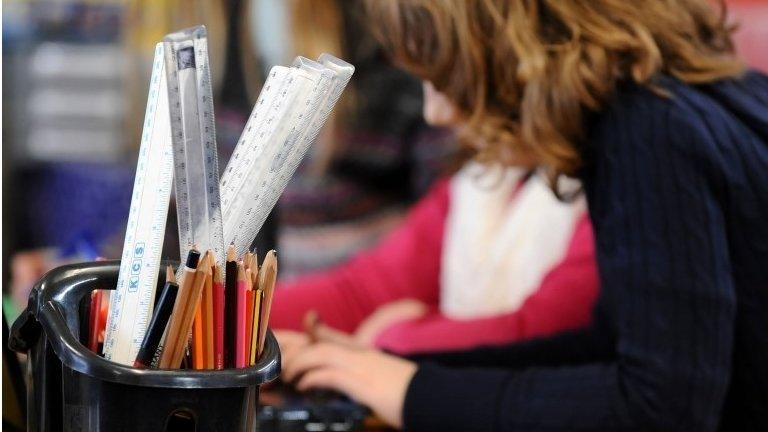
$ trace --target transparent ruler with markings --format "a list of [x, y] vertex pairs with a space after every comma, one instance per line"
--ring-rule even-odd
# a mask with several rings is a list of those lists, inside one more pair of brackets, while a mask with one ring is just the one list
[[166, 72], [172, 136], [175, 180], [175, 187], [181, 257], [185, 257], [194, 244], [201, 251], [211, 250], [224, 269], [224, 244], [220, 200], [218, 160], [212, 92], [206, 33], [205, 27], [199, 26], [167, 35], [164, 40]]
[[173, 178], [173, 157], [171, 144], [168, 99], [164, 68], [164, 47], [160, 42], [156, 47], [141, 141], [117, 287], [110, 300], [110, 310], [107, 321], [104, 351], [106, 358], [122, 364], [132, 364], [147, 327], [154, 300]]
[[271, 71], [221, 180], [221, 187], [225, 242], [234, 244], [239, 255], [247, 251], [274, 205], [328, 117], [354, 72], [353, 66], [331, 55], [322, 54], [318, 62], [298, 56], [291, 68], [276, 66]]

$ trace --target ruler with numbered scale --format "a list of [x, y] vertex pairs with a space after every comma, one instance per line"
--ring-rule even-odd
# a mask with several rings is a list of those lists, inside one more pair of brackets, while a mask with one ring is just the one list
[[218, 160], [210, 70], [205, 26], [199, 26], [167, 35], [164, 40], [166, 72], [172, 136], [175, 182], [175, 190], [181, 257], [185, 257], [194, 244], [201, 251], [212, 250], [223, 270], [225, 257], [220, 198]]
[[299, 73], [296, 69], [276, 65], [271, 70], [222, 177], [220, 184], [222, 198], [225, 238], [228, 244], [232, 242], [232, 234], [240, 228], [237, 214], [247, 211], [252, 199], [243, 199], [244, 195], [251, 197], [255, 190], [253, 177], [274, 139], [280, 132], [282, 120], [293, 107], [301, 91], [306, 88], [310, 79], [306, 74]]
[[206, 32], [204, 27], [200, 26], [168, 35], [156, 49], [141, 147], [116, 293], [110, 305], [104, 351], [108, 359], [125, 364], [132, 364], [138, 351], [152, 313], [172, 182], [175, 186], [181, 256], [185, 256], [194, 244], [201, 250], [212, 250], [223, 266], [224, 248], [219, 188], [218, 160]]
[[[338, 100], [354, 71], [354, 66], [328, 54], [323, 54], [317, 62], [298, 56], [291, 68], [276, 67], [272, 69], [221, 181], [225, 241], [234, 245], [238, 255], [246, 252], [299, 164]], [[282, 116], [270, 109], [281, 107], [285, 112]]]
[[159, 269], [173, 177], [173, 161], [167, 87], [165, 76], [163, 43], [159, 43], [156, 47], [137, 166], [117, 286], [111, 297], [104, 346], [105, 358], [124, 364], [132, 364], [144, 335], [152, 310]]

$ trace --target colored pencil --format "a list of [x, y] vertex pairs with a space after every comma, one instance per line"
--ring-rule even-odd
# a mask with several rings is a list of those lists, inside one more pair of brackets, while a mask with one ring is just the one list
[[253, 316], [251, 336], [249, 353], [250, 351], [249, 365], [254, 366], [258, 359], [258, 354], [260, 351], [258, 346], [259, 328], [260, 317], [263, 294], [263, 290], [257, 288], [254, 292]]
[[251, 269], [253, 266], [254, 254], [251, 252], [246, 252], [245, 256], [244, 254], [243, 260], [244, 266], [246, 270]]
[[203, 319], [204, 345], [203, 351], [205, 360], [204, 365], [204, 369], [214, 369], [214, 332], [213, 277], [212, 273], [207, 275], [204, 285], [203, 299], [202, 304]]
[[[192, 352], [192, 362], [193, 368], [199, 370], [204, 369], [205, 359], [204, 348], [205, 346], [203, 324], [202, 301], [196, 306], [196, 308], [193, 320], [192, 333], [192, 340], [191, 344]], [[205, 282], [203, 279], [203, 291], [204, 289]]]
[[252, 262], [251, 269], [252, 285], [254, 290], [258, 288], [259, 268], [258, 261], [258, 254], [254, 251], [251, 257], [251, 264]]
[[240, 368], [245, 367], [246, 363], [245, 362], [246, 357], [245, 352], [245, 342], [246, 308], [246, 292], [247, 288], [246, 283], [246, 275], [242, 262], [238, 264], [237, 283], [237, 296], [236, 300], [237, 304], [236, 315], [236, 340], [235, 367]]
[[193, 247], [189, 253], [182, 274], [182, 278], [168, 325], [160, 359], [159, 366], [162, 369], [167, 369], [171, 367], [172, 362], [183, 318], [183, 314], [194, 282], [196, 270], [200, 260], [200, 253]]
[[91, 298], [89, 314], [89, 337], [88, 342], [90, 350], [98, 354], [99, 337], [101, 325], [101, 306], [103, 294], [102, 290], [94, 290], [91, 294]]

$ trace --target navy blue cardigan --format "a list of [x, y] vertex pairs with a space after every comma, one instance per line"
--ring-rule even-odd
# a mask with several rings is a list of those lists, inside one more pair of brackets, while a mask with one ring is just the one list
[[416, 356], [422, 362], [408, 389], [403, 412], [406, 431], [658, 430], [662, 431], [768, 430], [768, 78], [752, 71], [740, 79], [693, 87], [667, 77], [658, 81], [672, 96], [664, 98], [640, 86], [625, 86], [589, 126], [583, 180], [595, 232], [601, 292], [592, 329], [521, 344], [470, 351]]

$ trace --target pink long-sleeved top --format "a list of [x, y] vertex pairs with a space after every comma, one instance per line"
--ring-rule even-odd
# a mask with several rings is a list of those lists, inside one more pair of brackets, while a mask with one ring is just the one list
[[398, 323], [380, 332], [375, 341], [377, 347], [401, 354], [439, 350], [461, 349], [475, 346], [499, 344], [552, 334], [562, 331], [586, 326], [591, 321], [592, 309], [598, 290], [598, 279], [595, 261], [593, 235], [589, 217], [585, 213], [577, 223], [564, 258], [548, 272], [535, 292], [529, 296], [520, 308], [510, 313], [473, 319], [453, 319], [442, 314], [438, 309], [440, 292], [439, 278], [445, 223], [450, 204], [449, 182], [445, 180], [435, 185], [430, 192], [416, 204], [399, 227], [386, 237], [374, 248], [359, 254], [341, 266], [278, 285], [271, 313], [272, 328], [300, 330], [305, 312], [316, 309], [326, 324], [343, 331], [354, 332], [358, 325], [379, 307], [396, 300], [417, 299], [431, 308], [424, 317]]

